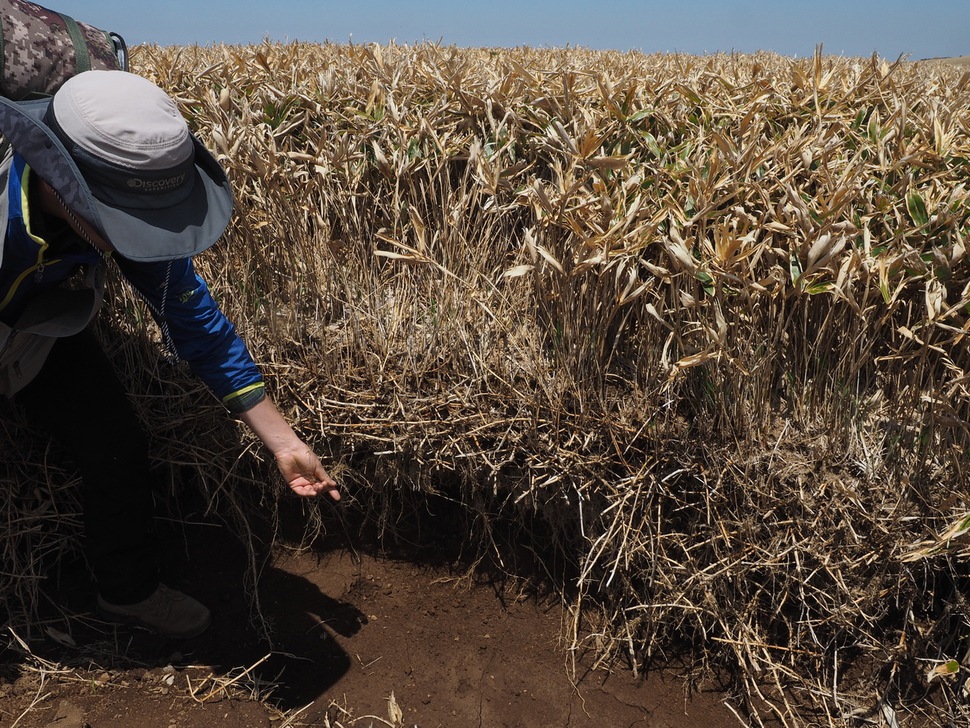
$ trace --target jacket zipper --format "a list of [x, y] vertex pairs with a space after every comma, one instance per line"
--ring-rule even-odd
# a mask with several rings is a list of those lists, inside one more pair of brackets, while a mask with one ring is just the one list
[[0, 303], [0, 312], [7, 307], [16, 294], [20, 286], [28, 276], [33, 275], [36, 282], [41, 282], [45, 269], [47, 265], [58, 263], [59, 259], [47, 261], [41, 259], [34, 265], [24, 270], [17, 278], [8, 290], [6, 296]]

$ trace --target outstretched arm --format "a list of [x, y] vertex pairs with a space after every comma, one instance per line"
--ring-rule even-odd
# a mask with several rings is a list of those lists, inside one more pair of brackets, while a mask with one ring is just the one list
[[340, 493], [336, 482], [327, 472], [314, 452], [298, 436], [284, 419], [276, 407], [270, 399], [264, 398], [255, 406], [239, 415], [243, 421], [275, 456], [278, 467], [292, 490], [299, 495], [307, 497], [320, 495], [325, 492], [335, 501], [340, 500]]

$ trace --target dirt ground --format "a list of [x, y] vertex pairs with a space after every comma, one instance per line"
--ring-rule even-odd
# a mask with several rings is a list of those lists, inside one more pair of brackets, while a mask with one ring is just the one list
[[247, 565], [244, 548], [221, 527], [200, 524], [170, 537], [165, 547], [164, 579], [212, 606], [214, 625], [198, 640], [165, 641], [139, 629], [106, 625], [85, 610], [94, 598], [89, 584], [72, 565], [64, 565], [52, 603], [82, 617], [66, 620], [53, 613], [46, 634], [23, 635], [0, 655], [0, 725], [22, 728], [184, 728], [298, 726], [481, 726], [487, 728], [510, 726], [648, 726], [652, 728], [723, 727], [740, 725], [719, 692], [699, 690], [687, 697], [685, 676], [672, 671], [636, 678], [628, 672], [588, 671], [581, 663], [572, 680], [568, 655], [560, 641], [565, 615], [556, 600], [499, 583], [467, 578], [445, 566], [367, 555], [345, 547], [312, 553], [279, 550], [260, 578], [261, 611], [272, 624], [272, 647], [254, 629], [242, 575]]

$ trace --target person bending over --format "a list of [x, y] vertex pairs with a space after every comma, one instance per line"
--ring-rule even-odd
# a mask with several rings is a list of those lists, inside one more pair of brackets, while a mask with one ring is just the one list
[[90, 327], [101, 303], [109, 259], [146, 302], [172, 351], [190, 366], [232, 415], [240, 417], [272, 453], [285, 480], [297, 495], [340, 497], [339, 488], [312, 450], [295, 433], [265, 393], [263, 381], [251, 355], [193, 267], [192, 257], [214, 244], [223, 234], [232, 214], [232, 194], [225, 172], [189, 129], [172, 98], [149, 80], [124, 71], [87, 71], [68, 80], [52, 98], [19, 102], [0, 98], [0, 133], [9, 145], [0, 164], [0, 219], [7, 220], [0, 256], [0, 394], [13, 398], [30, 423], [61, 443], [80, 469], [83, 489], [85, 552], [98, 587], [97, 608], [108, 619], [139, 624], [167, 637], [188, 638], [202, 633], [212, 620], [209, 610], [196, 600], [160, 583], [152, 536], [153, 507], [147, 439], [121, 384]]

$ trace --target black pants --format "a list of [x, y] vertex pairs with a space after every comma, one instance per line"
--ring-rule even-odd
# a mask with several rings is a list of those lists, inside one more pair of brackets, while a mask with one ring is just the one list
[[86, 554], [95, 576], [100, 594], [109, 602], [123, 604], [139, 601], [150, 595], [157, 586], [157, 570], [152, 532], [153, 502], [146, 437], [123, 388], [93, 333], [86, 331], [56, 342], [41, 372], [15, 399], [33, 426], [43, 430], [63, 447], [79, 468], [82, 479]]

